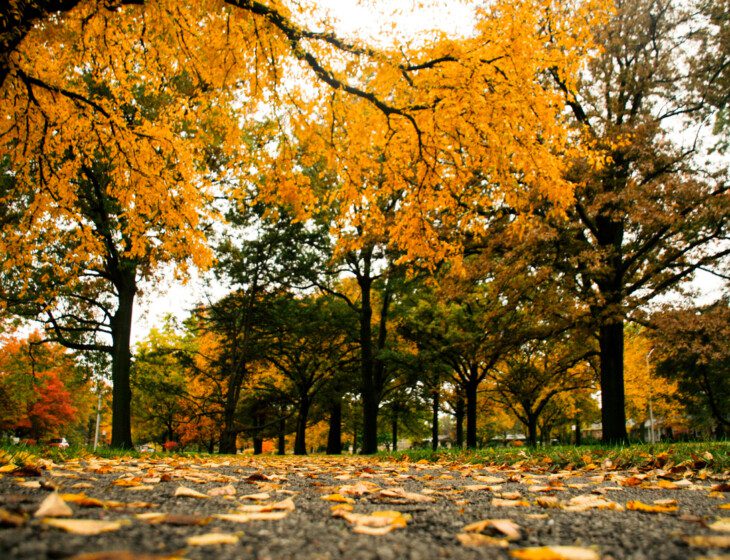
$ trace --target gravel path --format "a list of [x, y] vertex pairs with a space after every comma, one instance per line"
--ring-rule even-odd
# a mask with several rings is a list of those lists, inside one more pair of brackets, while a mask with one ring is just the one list
[[[148, 459], [108, 460], [75, 460], [62, 464], [46, 463], [38, 474], [31, 469], [4, 473], [0, 479], [0, 559], [122, 559], [175, 558], [204, 559], [420, 559], [547, 558], [656, 559], [730, 558], [729, 476], [679, 467], [629, 472], [602, 465], [583, 471], [448, 463], [399, 463], [349, 457], [188, 459], [155, 457]], [[49, 519], [77, 519], [121, 521], [108, 532], [83, 536], [54, 526]], [[42, 502], [55, 493], [72, 509], [61, 517], [34, 516]], [[223, 534], [234, 543], [199, 546], [188, 538], [211, 533]], [[548, 546], [579, 547], [551, 553], [524, 549]], [[471, 529], [467, 525], [484, 520], [509, 520], [513, 523], [487, 523]], [[192, 490], [207, 497], [175, 496]], [[236, 518], [214, 518], [235, 512]], [[633, 508], [661, 510], [656, 512], [637, 511]], [[371, 515], [379, 510], [396, 513]], [[377, 536], [358, 531], [387, 533]]]

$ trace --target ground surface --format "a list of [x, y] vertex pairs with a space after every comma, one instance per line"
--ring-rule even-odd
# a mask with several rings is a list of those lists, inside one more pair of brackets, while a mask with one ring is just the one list
[[[461, 559], [492, 558], [661, 559], [730, 558], [730, 487], [727, 474], [703, 469], [701, 462], [690, 465], [657, 464], [631, 470], [618, 470], [608, 461], [578, 469], [518, 464], [498, 466], [452, 462], [409, 462], [345, 457], [339, 458], [190, 458], [156, 457], [127, 459], [73, 459], [61, 464], [44, 461], [25, 467], [5, 464], [0, 482], [0, 559], [76, 558], [83, 559], [215, 558], [270, 559]], [[213, 533], [212, 542], [227, 540], [227, 544], [200, 544], [189, 538]], [[110, 524], [77, 525], [76, 520], [106, 521]], [[567, 546], [571, 549], [532, 549], [546, 546]]]

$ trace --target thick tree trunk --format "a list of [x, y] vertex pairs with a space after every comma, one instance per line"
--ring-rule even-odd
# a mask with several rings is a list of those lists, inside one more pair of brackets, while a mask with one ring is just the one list
[[264, 424], [264, 420], [260, 414], [254, 414], [254, 430], [252, 438], [253, 442], [254, 455], [258, 455], [263, 453], [263, 438], [261, 432], [261, 428]]
[[309, 399], [305, 397], [300, 400], [296, 423], [296, 428], [294, 448], [294, 455], [307, 455], [306, 440], [306, 430], [310, 405]]
[[440, 396], [439, 391], [436, 389], [432, 391], [432, 421], [431, 446], [434, 451], [438, 449], [439, 443], [439, 420]]
[[462, 449], [464, 444], [464, 435], [463, 424], [465, 412], [465, 405], [463, 397], [459, 391], [459, 393], [456, 400], [455, 407], [456, 438], [456, 444], [457, 448]]
[[113, 448], [129, 449], [133, 448], [131, 433], [131, 396], [130, 379], [131, 357], [130, 346], [134, 299], [136, 294], [136, 286], [134, 278], [129, 278], [125, 281], [121, 281], [117, 284], [118, 298], [118, 306], [112, 321], [112, 399], [112, 433], [111, 444]]
[[391, 438], [392, 444], [392, 450], [397, 452], [398, 448], [398, 408], [396, 407], [393, 411], [391, 420], [392, 440]]
[[615, 319], [600, 326], [599, 336], [601, 397], [602, 441], [607, 444], [619, 444], [628, 442], [626, 427], [624, 383], [624, 339], [623, 320]]
[[279, 423], [278, 436], [277, 455], [285, 455], [286, 447], [286, 438], [285, 440], [286, 432], [286, 418], [284, 415], [284, 410], [280, 410], [281, 416]]
[[377, 421], [379, 401], [373, 375], [374, 371], [374, 363], [372, 333], [372, 327], [371, 323], [372, 317], [371, 290], [372, 280], [368, 277], [359, 279], [361, 296], [360, 331], [361, 361], [361, 387], [363, 410], [362, 454], [372, 454], [377, 452]]
[[528, 445], [531, 447], [537, 447], [537, 416], [529, 414], [527, 415]]
[[352, 450], [352, 454], [356, 454], [357, 452], [358, 438], [358, 434], [357, 427], [356, 425], [353, 429], [353, 435]]
[[332, 402], [330, 406], [328, 439], [326, 453], [338, 455], [342, 453], [342, 406], [341, 397], [336, 397]]
[[238, 370], [230, 374], [228, 379], [228, 383], [223, 413], [223, 425], [220, 438], [219, 449], [219, 454], [236, 454], [237, 450], [236, 442], [238, 434], [235, 424], [236, 408], [237, 410], [240, 395], [241, 385], [245, 375], [245, 366], [241, 366]]
[[575, 445], [578, 446], [582, 445], [582, 437], [581, 424], [581, 420], [579, 415], [576, 415], [575, 420]]
[[477, 446], [477, 395], [478, 383], [475, 381], [471, 381], [465, 385], [466, 407], [466, 447], [469, 449], [475, 449]]

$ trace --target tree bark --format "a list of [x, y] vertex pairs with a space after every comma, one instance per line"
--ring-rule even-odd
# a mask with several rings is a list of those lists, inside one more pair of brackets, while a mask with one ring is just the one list
[[465, 405], [463, 397], [459, 391], [459, 393], [456, 398], [455, 409], [456, 437], [456, 442], [457, 448], [462, 449], [464, 444], [464, 436], [463, 423], [465, 412]]
[[285, 455], [286, 447], [286, 438], [285, 440], [286, 432], [286, 418], [284, 415], [284, 410], [280, 410], [281, 417], [279, 423], [278, 436], [277, 455]]
[[575, 445], [578, 446], [582, 445], [582, 437], [581, 424], [581, 420], [579, 415], [576, 415], [575, 420]]
[[477, 396], [478, 382], [475, 380], [471, 380], [465, 385], [466, 401], [466, 447], [469, 449], [475, 449], [477, 446]]
[[439, 404], [440, 396], [438, 389], [434, 389], [432, 392], [432, 438], [431, 444], [432, 450], [437, 451], [439, 444], [439, 415], [440, 402]]
[[131, 357], [130, 346], [134, 299], [136, 294], [136, 285], [133, 273], [126, 278], [120, 278], [116, 283], [118, 302], [118, 306], [113, 318], [111, 327], [112, 333], [112, 419], [112, 433], [111, 444], [112, 448], [133, 449], [133, 444], [131, 434], [131, 394], [130, 379]]
[[342, 406], [341, 397], [336, 397], [332, 402], [330, 406], [329, 427], [326, 453], [338, 455], [342, 453]]
[[362, 454], [373, 454], [377, 452], [377, 420], [379, 404], [374, 381], [374, 363], [372, 333], [372, 313], [371, 292], [372, 280], [367, 275], [358, 279], [361, 295], [360, 332], [361, 358], [361, 387], [363, 410]]
[[300, 400], [296, 423], [296, 430], [294, 448], [294, 455], [307, 455], [306, 440], [306, 430], [310, 403], [309, 399], [305, 397]]
[[253, 419], [254, 421], [254, 430], [252, 438], [253, 442], [254, 455], [258, 455], [262, 454], [263, 450], [263, 439], [260, 428], [264, 423], [263, 419], [260, 414], [255, 414]]
[[628, 443], [628, 437], [626, 429], [624, 382], [624, 340], [623, 321], [619, 319], [614, 319], [601, 325], [599, 333], [601, 397], [602, 442], [608, 444], [617, 444]]
[[532, 414], [528, 414], [527, 416], [528, 442], [529, 447], [537, 447], [537, 415]]
[[392, 415], [391, 423], [392, 433], [392, 450], [397, 452], [398, 448], [398, 408], [394, 407]]

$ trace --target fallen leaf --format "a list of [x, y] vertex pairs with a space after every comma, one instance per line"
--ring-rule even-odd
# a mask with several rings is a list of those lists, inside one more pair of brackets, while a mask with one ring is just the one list
[[590, 495], [580, 495], [571, 498], [563, 508], [567, 511], [581, 512], [593, 509], [622, 511], [623, 507], [617, 503], [606, 499], [600, 496]]
[[264, 520], [279, 520], [283, 519], [288, 515], [288, 511], [273, 511], [271, 512], [252, 513], [214, 514], [212, 517], [226, 521], [242, 523], [246, 523], [251, 521]]
[[107, 552], [100, 552], [82, 553], [69, 558], [66, 560], [184, 560], [184, 558], [177, 553], [167, 554], [151, 554], [127, 551], [109, 551]]
[[536, 501], [537, 505], [543, 508], [560, 509], [562, 506], [561, 502], [559, 501], [557, 497], [544, 496], [538, 497]]
[[35, 512], [34, 517], [69, 517], [73, 515], [73, 511], [59, 495], [58, 493], [54, 492], [46, 497], [41, 503], [37, 511]]
[[727, 504], [721, 504], [718, 506], [720, 510], [721, 509], [726, 510], [730, 510], [730, 503], [725, 503]]
[[176, 497], [188, 497], [200, 499], [208, 499], [209, 496], [187, 487], [181, 486], [175, 490], [174, 495]]
[[357, 496], [361, 496], [378, 492], [382, 489], [377, 484], [367, 481], [360, 481], [353, 485], [346, 485], [339, 488], [338, 493], [342, 495]]
[[510, 551], [510, 556], [522, 560], [599, 560], [600, 556], [597, 552], [589, 548], [569, 546], [549, 546], [545, 547], [532, 547]]
[[689, 546], [705, 548], [723, 548], [730, 547], [730, 535], [700, 535], [698, 536], [688, 536], [684, 537], [685, 543], [686, 541]]
[[205, 534], [188, 537], [186, 541], [189, 546], [205, 546], [227, 544], [237, 544], [240, 538], [234, 534], [218, 533], [214, 532]]
[[709, 528], [716, 531], [726, 532], [730, 532], [730, 518], [720, 518], [716, 520], [716, 521], [709, 525]]
[[490, 547], [508, 548], [509, 544], [507, 539], [502, 539], [489, 536], [478, 533], [461, 533], [456, 535], [457, 540], [464, 546], [475, 547], [492, 546]]
[[393, 488], [380, 491], [376, 496], [380, 498], [390, 498], [404, 500], [412, 502], [423, 503], [434, 502], [435, 500], [433, 497], [418, 493], [409, 492], [402, 488]]
[[511, 520], [507, 519], [487, 519], [466, 525], [463, 529], [464, 532], [471, 533], [480, 533], [488, 528], [492, 528], [505, 536], [509, 540], [519, 540], [521, 536], [521, 527]]
[[322, 500], [340, 503], [351, 503], [349, 504], [356, 503], [354, 499], [343, 496], [340, 494], [332, 494], [328, 495], [322, 496]]
[[56, 519], [48, 518], [43, 520], [43, 523], [73, 534], [89, 536], [96, 535], [102, 533], [115, 531], [121, 528], [122, 523], [118, 521], [107, 521], [80, 519]]
[[628, 501], [625, 506], [627, 510], [644, 512], [649, 513], [667, 513], [677, 511], [679, 509], [677, 505], [656, 505], [646, 504], [640, 501]]
[[146, 521], [151, 524], [164, 524], [178, 526], [202, 526], [211, 522], [212, 518], [207, 516], [194, 515], [190, 514], [158, 513], [152, 513], [148, 514], [140, 514], [137, 517]]
[[91, 498], [82, 493], [83, 494], [74, 494], [66, 493], [59, 496], [66, 502], [70, 503], [74, 503], [81, 507], [103, 507], [106, 505], [103, 501], [93, 498]]
[[232, 485], [228, 485], [220, 487], [211, 489], [206, 493], [210, 496], [232, 496], [236, 494], [236, 488]]
[[24, 516], [12, 513], [0, 507], [0, 527], [18, 527], [24, 524], [26, 520]]
[[529, 502], [522, 500], [513, 500], [498, 498], [493, 498], [491, 505], [497, 507], [529, 507]]
[[410, 519], [410, 515], [405, 515], [398, 511], [390, 510], [377, 511], [370, 514], [364, 514], [352, 513], [339, 509], [332, 512], [334, 517], [340, 517], [344, 519], [353, 526], [353, 531], [360, 534], [379, 535], [385, 534], [397, 528], [404, 528]]
[[711, 487], [711, 491], [714, 492], [730, 492], [730, 483], [725, 482], [717, 484]]
[[240, 499], [242, 500], [263, 501], [267, 500], [271, 497], [269, 493], [254, 493], [256, 494], [252, 494], [241, 496]]

